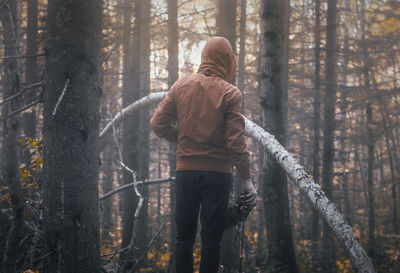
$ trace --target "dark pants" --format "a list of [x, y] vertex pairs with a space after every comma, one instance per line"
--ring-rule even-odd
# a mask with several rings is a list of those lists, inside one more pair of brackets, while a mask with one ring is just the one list
[[220, 243], [224, 229], [226, 219], [229, 196], [232, 186], [232, 174], [210, 171], [177, 171], [175, 184], [176, 200], [176, 213], [175, 217], [177, 232], [175, 252], [176, 273], [189, 273], [193, 272], [193, 246], [195, 241], [199, 211], [201, 206], [200, 218], [201, 226], [201, 239], [202, 245], [201, 254], [200, 273], [210, 273], [217, 272], [219, 263], [219, 257]]

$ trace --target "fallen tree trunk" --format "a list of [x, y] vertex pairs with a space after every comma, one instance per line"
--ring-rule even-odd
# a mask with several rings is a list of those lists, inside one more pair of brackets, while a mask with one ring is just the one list
[[[346, 222], [341, 214], [330, 200], [326, 196], [319, 185], [315, 183], [312, 178], [308, 175], [304, 169], [275, 138], [274, 136], [265, 131], [259, 126], [245, 117], [245, 131], [246, 135], [258, 141], [274, 158], [279, 165], [283, 168], [290, 179], [300, 188], [301, 192], [307, 196], [315, 208], [319, 210], [335, 234], [349, 256], [356, 272], [365, 273], [374, 273], [376, 272], [371, 262], [354, 233], [351, 226]], [[118, 124], [128, 115], [137, 110], [159, 102], [165, 97], [168, 92], [157, 92], [144, 97], [125, 108], [110, 121], [100, 134], [100, 138], [103, 138], [109, 130], [109, 129]]]

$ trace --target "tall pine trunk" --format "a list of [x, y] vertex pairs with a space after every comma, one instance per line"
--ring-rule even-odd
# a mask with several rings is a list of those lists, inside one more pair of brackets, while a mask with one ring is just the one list
[[[239, 26], [240, 24], [239, 40], [240, 38], [239, 45], [239, 51], [238, 69], [239, 67], [238, 74], [238, 78], [237, 85], [239, 89], [242, 93], [242, 95], [245, 95], [244, 94], [245, 86], [245, 57], [246, 51], [245, 53], [246, 41], [246, 8], [247, 0], [241, 0], [240, 5], [240, 19]], [[244, 104], [243, 102], [243, 107], [241, 108], [244, 108]], [[245, 100], [244, 96], [243, 96], [244, 101]]]
[[[314, 129], [313, 144], [313, 176], [315, 183], [319, 184], [320, 176], [320, 116], [321, 112], [320, 105], [320, 60], [321, 50], [320, 45], [321, 41], [320, 28], [320, 19], [321, 15], [320, 8], [320, 0], [315, 0], [315, 25], [314, 29], [315, 35], [315, 48], [314, 52], [315, 56], [314, 87], [315, 91], [314, 96], [313, 131]], [[316, 272], [319, 270], [320, 256], [319, 246], [320, 238], [320, 229], [319, 212], [314, 207], [312, 217], [312, 267]]]
[[[236, 14], [237, 0], [216, 0], [217, 7], [216, 20], [216, 35], [224, 37], [228, 39], [231, 45], [234, 52], [236, 52]], [[238, 244], [234, 242], [236, 232], [236, 228], [232, 227], [224, 232], [223, 237], [221, 241], [220, 262], [223, 267], [223, 272], [233, 272], [238, 266], [238, 261], [239, 253]], [[239, 177], [234, 177], [234, 185], [235, 197], [240, 193], [240, 187], [241, 183]]]
[[102, 0], [53, 0], [48, 2], [48, 27], [46, 75], [47, 83], [44, 99], [44, 125], [43, 129], [44, 151], [43, 173], [44, 179], [43, 221], [45, 252], [46, 256], [43, 260], [43, 273], [66, 272], [92, 273], [101, 271], [99, 228], [98, 172], [99, 164], [98, 144], [99, 134], [99, 99], [101, 94], [100, 63]]
[[[342, 127], [340, 131], [340, 146], [339, 159], [341, 163], [342, 167], [341, 182], [341, 201], [342, 205], [343, 213], [346, 219], [350, 222], [352, 217], [351, 212], [351, 208], [349, 200], [348, 175], [346, 168], [348, 161], [348, 157], [346, 149], [346, 128], [347, 126], [346, 119], [348, 103], [347, 98], [347, 80], [348, 70], [349, 56], [346, 54], [344, 54], [343, 59], [342, 72], [343, 76], [342, 87], [340, 91], [340, 109], [342, 120]], [[349, 49], [349, 32], [348, 27], [345, 26], [344, 33], [343, 52], [347, 52]], [[345, 7], [343, 12], [344, 14], [343, 22], [349, 19], [350, 4], [350, 0], [345, 0]]]
[[[28, 0], [28, 8], [27, 37], [27, 45], [26, 56], [32, 56], [36, 54], [38, 49], [37, 43], [38, 37], [38, 0]], [[22, 120], [22, 124], [25, 136], [30, 137], [35, 140], [36, 136], [36, 112], [33, 108], [30, 112], [24, 112]], [[26, 59], [26, 84], [30, 84], [34, 83], [38, 81], [37, 64], [37, 59], [32, 57]], [[32, 91], [25, 94], [24, 99], [25, 104], [28, 104], [31, 99], [35, 96], [36, 90], [32, 90]]]
[[[140, 48], [140, 97], [148, 95], [150, 90], [150, 33], [151, 11], [151, 1], [141, 0], [141, 9], [140, 40], [141, 43]], [[150, 131], [149, 122], [149, 109], [147, 108], [141, 110], [139, 114], [139, 143], [138, 147], [139, 157], [139, 167], [138, 172], [140, 180], [149, 179], [149, 135]], [[148, 185], [143, 185], [138, 189], [145, 199], [139, 215], [137, 226], [137, 246], [139, 257], [143, 253], [148, 243], [149, 238], [148, 233], [148, 209], [149, 189]]]
[[[168, 24], [168, 87], [170, 88], [175, 82], [179, 78], [178, 55], [179, 35], [178, 31], [178, 27], [177, 12], [178, 14], [177, 0], [167, 0]], [[170, 251], [171, 255], [169, 268], [173, 271], [175, 270], [175, 266], [173, 266], [176, 234], [175, 219], [175, 196], [174, 183], [170, 183], [169, 185], [170, 211]], [[174, 143], [170, 143], [169, 146], [168, 161], [169, 159], [169, 169], [170, 177], [175, 177], [176, 161], [176, 155], [177, 145]]]
[[[103, 200], [101, 206], [102, 204], [102, 243], [105, 243], [107, 245], [112, 245], [112, 236], [110, 236], [111, 231], [112, 233], [114, 223], [112, 215], [113, 211], [113, 198], [108, 198]], [[104, 176], [102, 183], [102, 189], [103, 193], [111, 192], [113, 188], [114, 174], [114, 170], [113, 166], [114, 156], [113, 152], [112, 145], [107, 145], [103, 154], [103, 166]]]
[[[333, 170], [334, 148], [335, 113], [337, 80], [336, 69], [337, 51], [336, 23], [337, 11], [337, 0], [328, 1], [326, 40], [326, 84], [324, 102], [324, 120], [323, 129], [324, 133], [323, 142], [323, 166], [322, 179], [323, 189], [329, 199], [333, 201]], [[322, 265], [323, 271], [327, 273], [335, 271], [335, 250], [334, 239], [329, 225], [324, 220], [323, 225], [323, 237], [322, 244], [324, 261]]]
[[[3, 156], [3, 176], [4, 184], [8, 187], [13, 215], [4, 250], [3, 256], [0, 257], [0, 264], [3, 272], [11, 273], [16, 272], [16, 265], [20, 252], [18, 251], [20, 243], [24, 236], [24, 230], [25, 226], [24, 217], [24, 197], [19, 177], [17, 150], [17, 136], [19, 125], [19, 117], [15, 115], [7, 119], [8, 114], [19, 107], [19, 100], [14, 98], [9, 104], [4, 104], [2, 116], [6, 118], [3, 121]], [[3, 0], [0, 3], [0, 18], [3, 30], [4, 52], [6, 56], [14, 56], [18, 55], [16, 43], [15, 20], [9, 5], [9, 1]], [[7, 58], [4, 63], [4, 99], [16, 94], [20, 86], [20, 68], [18, 59], [14, 58]], [[16, 6], [15, 0], [10, 2]], [[4, 228], [9, 227], [4, 224]]]
[[[123, 50], [124, 54], [123, 67], [123, 107], [140, 98], [140, 89], [141, 49], [141, 0], [134, 1], [134, 14], [135, 18], [133, 32], [133, 38], [131, 34], [132, 0], [124, 0], [124, 6], [125, 10], [124, 15], [124, 34]], [[139, 125], [139, 113], [136, 113], [123, 122], [123, 136], [122, 151], [123, 163], [138, 174], [140, 166], [139, 148], [140, 134], [138, 129]], [[123, 207], [122, 220], [123, 224], [122, 239], [122, 249], [133, 243], [133, 256], [141, 255], [136, 250], [135, 232], [137, 225], [136, 219], [134, 217], [135, 211], [137, 207], [139, 199], [136, 195], [134, 189], [130, 188], [123, 193]], [[123, 184], [133, 183], [132, 174], [124, 168], [123, 173]], [[123, 264], [126, 259], [125, 255], [121, 255]], [[128, 269], [134, 264], [130, 263]]]
[[[283, 145], [285, 142], [285, 136], [287, 115], [286, 111], [287, 89], [288, 51], [289, 1], [261, 0], [261, 76], [260, 99], [263, 112], [263, 127], [274, 135]], [[278, 166], [270, 154], [265, 153], [262, 166], [263, 178], [263, 198], [267, 231], [268, 251], [268, 268], [269, 272], [298, 272], [297, 268], [293, 243], [290, 219], [288, 193], [286, 175], [282, 168]]]
[[[365, 108], [367, 129], [367, 148], [368, 152], [367, 167], [367, 192], [368, 200], [367, 204], [368, 220], [368, 244], [367, 251], [370, 257], [373, 259], [375, 255], [375, 215], [374, 192], [373, 186], [374, 164], [374, 142], [372, 124], [372, 108], [370, 100], [367, 100]], [[363, 56], [363, 72], [364, 84], [365, 92], [369, 95], [371, 94], [370, 89], [370, 79], [369, 75], [370, 71], [368, 48], [366, 37], [365, 5], [365, 0], [361, 0], [361, 44]]]

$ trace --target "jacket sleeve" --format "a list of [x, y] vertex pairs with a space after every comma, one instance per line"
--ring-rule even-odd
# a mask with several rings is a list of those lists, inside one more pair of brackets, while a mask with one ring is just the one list
[[177, 142], [177, 129], [175, 124], [176, 118], [176, 104], [173, 93], [173, 89], [171, 88], [165, 99], [159, 104], [155, 113], [150, 122], [150, 124], [155, 134], [162, 138], [164, 138], [172, 142]]
[[233, 163], [237, 169], [240, 176], [243, 180], [250, 178], [250, 169], [249, 154], [247, 150], [244, 133], [245, 124], [244, 119], [241, 113], [242, 99], [242, 95], [239, 90], [235, 88], [227, 93], [226, 101], [225, 116], [225, 140], [228, 148], [231, 152], [233, 161]]

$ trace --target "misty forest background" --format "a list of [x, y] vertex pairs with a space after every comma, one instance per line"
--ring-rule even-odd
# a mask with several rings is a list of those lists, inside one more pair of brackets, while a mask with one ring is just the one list
[[[400, 2], [393, 0], [151, 0], [0, 0], [0, 15], [3, 38], [0, 48], [1, 159], [0, 182], [0, 272], [173, 272], [174, 225], [174, 192], [173, 187], [175, 146], [156, 137], [149, 127], [149, 119], [155, 111], [156, 103], [130, 115], [99, 139], [99, 131], [125, 107], [150, 93], [165, 91], [180, 77], [196, 73], [202, 48], [209, 38], [216, 35], [228, 37], [237, 55], [239, 64], [234, 83], [244, 94], [243, 114], [274, 135], [322, 188], [350, 224], [378, 272], [400, 272], [400, 219], [399, 215], [400, 159]], [[258, 187], [260, 201], [245, 225], [243, 248], [244, 272], [355, 272], [348, 254], [338, 242], [323, 218], [262, 147], [249, 137], [248, 146], [251, 156], [253, 181]], [[241, 225], [226, 231], [221, 246], [221, 272], [238, 272]], [[195, 268], [199, 269], [200, 244], [197, 239], [194, 251]], [[232, 201], [241, 193], [239, 178], [235, 178]], [[134, 187], [131, 182], [148, 181]], [[116, 189], [127, 184], [131, 185], [121, 190]]]

